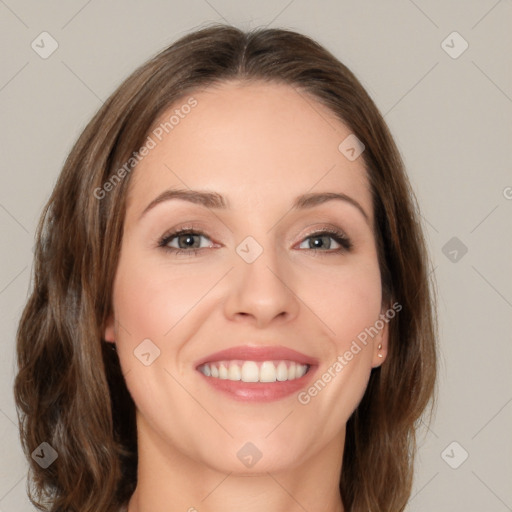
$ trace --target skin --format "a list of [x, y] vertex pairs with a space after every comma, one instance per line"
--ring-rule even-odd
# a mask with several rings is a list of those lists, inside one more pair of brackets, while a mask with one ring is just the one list
[[[193, 363], [212, 352], [244, 344], [286, 346], [318, 359], [315, 381], [351, 346], [351, 342], [383, 314], [380, 274], [374, 237], [371, 195], [362, 157], [350, 162], [337, 147], [352, 131], [316, 100], [286, 85], [229, 82], [194, 93], [198, 105], [137, 165], [130, 184], [122, 246], [113, 291], [113, 313], [105, 329], [105, 339], [116, 344], [127, 385], [136, 405], [139, 449], [138, 486], [129, 503], [129, 512], [207, 511], [344, 511], [338, 487], [347, 421], [364, 394], [372, 368], [385, 362], [387, 347], [387, 324], [306, 406], [299, 403], [295, 394], [273, 402], [259, 403], [234, 400], [207, 385]], [[187, 188], [220, 192], [232, 208], [218, 211], [182, 200], [163, 201], [140, 217], [151, 200], [168, 188]], [[157, 246], [160, 238], [172, 229], [191, 222], [208, 236], [195, 238], [202, 247], [196, 255], [177, 255]], [[340, 192], [358, 201], [369, 219], [347, 201], [332, 201], [301, 211], [290, 210], [293, 199], [306, 192]], [[310, 249], [311, 234], [327, 225], [341, 229], [353, 243], [351, 251], [335, 252], [340, 246], [329, 237], [320, 249]], [[263, 253], [251, 265], [242, 259], [235, 248], [249, 235], [263, 248]], [[160, 356], [147, 367], [134, 356], [134, 349], [148, 337], [160, 350]], [[244, 467], [236, 453], [250, 440], [263, 455], [252, 468]], [[173, 105], [162, 118], [167, 118], [178, 105]], [[169, 245], [179, 246], [176, 237]]]

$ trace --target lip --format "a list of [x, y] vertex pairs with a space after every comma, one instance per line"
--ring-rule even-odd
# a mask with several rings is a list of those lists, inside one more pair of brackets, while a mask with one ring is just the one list
[[[195, 368], [199, 375], [215, 390], [236, 400], [248, 402], [269, 402], [279, 400], [296, 393], [308, 385], [318, 367], [318, 359], [282, 346], [255, 346], [245, 345], [231, 348], [216, 352], [202, 358], [195, 363]], [[198, 370], [201, 365], [224, 360], [246, 360], [258, 362], [272, 360], [288, 360], [309, 366], [307, 373], [301, 377], [290, 381], [260, 382], [246, 382], [208, 377]]]
[[245, 345], [230, 348], [213, 353], [195, 362], [196, 369], [203, 364], [225, 360], [249, 360], [258, 362], [272, 360], [289, 360], [303, 364], [314, 366], [318, 365], [318, 361], [315, 357], [308, 356], [295, 350], [282, 346], [263, 346]]

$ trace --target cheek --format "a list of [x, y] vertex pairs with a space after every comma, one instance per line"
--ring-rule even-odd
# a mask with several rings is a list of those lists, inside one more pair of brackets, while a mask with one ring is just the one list
[[162, 265], [149, 265], [142, 261], [138, 265], [136, 257], [120, 264], [114, 288], [114, 299], [116, 319], [131, 333], [132, 342], [146, 338], [163, 341], [169, 339], [170, 333], [179, 322], [190, 314], [199, 301], [215, 283], [218, 279], [218, 273], [207, 272], [203, 270], [191, 272], [189, 268], [176, 266], [172, 268]]
[[372, 337], [368, 332], [375, 333], [374, 327], [381, 311], [381, 280], [377, 259], [370, 256], [362, 258], [352, 265], [341, 265], [337, 268], [315, 273], [305, 271], [301, 286], [305, 304], [309, 304], [323, 327], [325, 338], [322, 343], [325, 347], [323, 363], [319, 369], [312, 387], [303, 394], [299, 404], [308, 405], [317, 415], [329, 415], [331, 428], [346, 422], [364, 394], [372, 367]]
[[380, 273], [377, 262], [369, 258], [359, 261], [353, 265], [343, 265], [338, 268], [332, 268], [314, 272], [305, 272], [300, 288], [305, 304], [309, 305], [326, 328], [328, 336], [337, 347], [339, 351], [346, 350], [347, 345], [363, 331], [374, 324], [378, 320], [381, 307], [381, 286]]
[[[116, 321], [116, 337], [117, 350], [127, 387], [137, 407], [153, 424], [153, 428], [159, 429], [162, 425], [176, 423], [173, 413], [179, 410], [185, 419], [198, 414], [195, 404], [172, 377], [181, 379], [176, 361], [180, 359], [182, 350], [190, 336], [190, 323], [193, 319], [199, 301], [218, 280], [218, 273], [204, 270], [191, 272], [190, 267], [177, 265], [171, 267], [160, 262], [149, 262], [147, 257], [133, 250], [120, 261], [114, 285], [114, 310]], [[143, 356], [148, 352], [150, 364], [145, 365]], [[148, 338], [154, 345], [148, 344]]]
[[[322, 289], [317, 288], [309, 297], [310, 302], [315, 304], [315, 312], [328, 327], [323, 360], [309, 386], [300, 392], [297, 398], [302, 414], [310, 418], [321, 418], [323, 431], [322, 440], [334, 438], [349, 419], [364, 395], [372, 369], [372, 350], [371, 337], [367, 336], [365, 330], [374, 325], [379, 318], [381, 297], [379, 272], [368, 267], [357, 272], [353, 267], [348, 273], [339, 273], [335, 279], [317, 279], [317, 283], [322, 284]], [[310, 439], [311, 445], [315, 446], [321, 441]], [[366, 335], [366, 342], [361, 341]]]

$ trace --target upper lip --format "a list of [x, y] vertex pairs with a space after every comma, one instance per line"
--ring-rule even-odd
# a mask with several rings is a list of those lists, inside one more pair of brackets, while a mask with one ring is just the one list
[[307, 365], [314, 365], [318, 364], [318, 360], [313, 357], [283, 346], [265, 346], [243, 345], [225, 349], [208, 355], [195, 362], [196, 368], [204, 364], [218, 361], [233, 360], [260, 361], [283, 360], [288, 360]]

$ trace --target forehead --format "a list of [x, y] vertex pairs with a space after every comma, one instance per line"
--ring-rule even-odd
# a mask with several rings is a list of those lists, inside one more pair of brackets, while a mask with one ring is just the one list
[[249, 83], [227, 82], [186, 95], [165, 111], [155, 122], [149, 134], [155, 146], [137, 165], [130, 184], [127, 214], [141, 212], [150, 200], [165, 189], [175, 187], [217, 191], [227, 197], [233, 208], [259, 208], [263, 205], [281, 207], [299, 195], [308, 192], [340, 192], [356, 197], [371, 217], [372, 207], [365, 166], [362, 157], [350, 162], [338, 149], [340, 143], [351, 134], [351, 130], [328, 109], [309, 94], [285, 84], [255, 82]]

